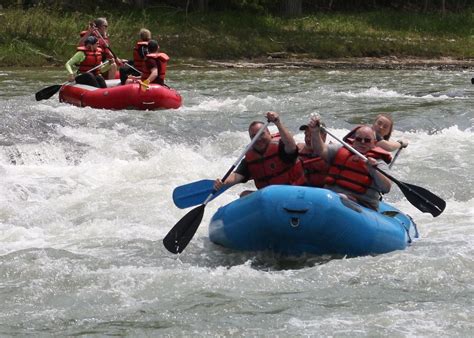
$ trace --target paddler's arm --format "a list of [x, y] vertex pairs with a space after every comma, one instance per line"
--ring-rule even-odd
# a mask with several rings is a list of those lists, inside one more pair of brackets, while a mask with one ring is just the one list
[[313, 150], [313, 154], [317, 154], [327, 162], [329, 161], [329, 157], [328, 146], [323, 140], [321, 136], [320, 119], [317, 117], [311, 117], [310, 121], [308, 124], [309, 128], [311, 128], [311, 143]]
[[105, 73], [111, 68], [112, 64], [114, 64], [113, 60], [106, 60], [100, 68], [100, 73]]
[[395, 141], [385, 140], [381, 139], [383, 140], [381, 140], [377, 142], [377, 146], [378, 146], [386, 150], [391, 152], [397, 150], [401, 148], [404, 148], [408, 146], [408, 142], [404, 140]]
[[390, 191], [392, 183], [390, 179], [374, 168], [377, 167], [383, 171], [388, 173], [389, 169], [388, 165], [384, 162], [380, 160], [377, 160], [371, 157], [367, 157], [368, 163], [369, 174], [374, 180], [375, 185], [380, 192], [384, 194], [388, 193]]
[[153, 83], [153, 82], [158, 76], [158, 68], [154, 67], [156, 68], [153, 68], [148, 78], [146, 79], [145, 80], [146, 83]]
[[228, 177], [225, 181], [226, 182], [222, 182], [221, 179], [216, 179], [214, 183], [214, 188], [217, 192], [218, 191], [225, 185], [226, 186], [232, 186], [239, 183], [243, 182], [245, 178], [244, 176], [235, 172], [232, 172]]
[[245, 158], [244, 158], [237, 167], [228, 177], [225, 181], [225, 183], [223, 183], [221, 179], [216, 179], [214, 183], [214, 189], [217, 191], [221, 189], [224, 185], [228, 186], [232, 186], [239, 183], [244, 183], [248, 181], [250, 176], [248, 169], [247, 163]]
[[281, 122], [278, 113], [269, 111], [271, 112], [267, 112], [267, 113], [266, 117], [269, 122], [273, 122], [278, 129], [280, 136], [281, 140], [283, 143], [285, 147], [285, 152], [288, 154], [293, 154], [297, 152], [297, 146], [292, 134], [289, 131]]
[[73, 81], [75, 77], [75, 73], [73, 69], [76, 65], [80, 64], [86, 57], [84, 52], [80, 51], [78, 51], [66, 62], [65, 67], [68, 73], [68, 79], [69, 81]]
[[144, 62], [146, 62], [146, 67], [149, 69], [151, 69], [151, 72], [147, 79], [144, 80], [144, 82], [148, 84], [153, 82], [158, 76], [158, 68], [159, 66], [157, 61], [153, 59], [148, 59]]

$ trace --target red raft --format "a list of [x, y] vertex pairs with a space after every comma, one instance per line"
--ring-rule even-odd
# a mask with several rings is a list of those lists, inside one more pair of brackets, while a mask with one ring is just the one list
[[78, 84], [66, 84], [60, 89], [59, 96], [60, 102], [64, 102], [81, 107], [89, 107], [103, 109], [114, 109], [118, 110], [125, 109], [150, 110], [165, 109], [178, 109], [182, 104], [182, 98], [180, 94], [173, 89], [157, 84], [151, 84], [144, 86], [138, 83], [119, 85], [119, 80], [107, 80], [107, 88], [98, 88], [86, 85]]

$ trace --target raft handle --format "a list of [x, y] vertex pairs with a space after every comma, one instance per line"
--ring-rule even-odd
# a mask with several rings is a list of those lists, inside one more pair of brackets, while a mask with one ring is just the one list
[[290, 221], [290, 225], [293, 227], [298, 227], [299, 225], [300, 219], [297, 217], [291, 217]]
[[290, 213], [302, 214], [306, 213], [309, 209], [310, 208], [302, 209], [291, 209], [284, 207], [283, 208], [284, 210]]

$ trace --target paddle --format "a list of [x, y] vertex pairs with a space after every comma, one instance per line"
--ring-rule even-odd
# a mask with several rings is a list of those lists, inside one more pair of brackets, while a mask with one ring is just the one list
[[[421, 211], [427, 213], [431, 213], [435, 217], [441, 214], [444, 210], [446, 206], [446, 202], [435, 194], [421, 187], [399, 181], [379, 168], [374, 166], [374, 168], [396, 184], [400, 189], [410, 203]], [[367, 158], [347, 143], [337, 137], [332, 133], [322, 126], [320, 128], [325, 131], [335, 139], [341, 143], [353, 153], [367, 162]]]
[[[202, 204], [189, 212], [179, 221], [174, 226], [163, 239], [163, 244], [167, 250], [174, 254], [181, 253], [187, 246], [197, 230], [201, 222], [207, 203], [215, 197], [216, 192], [213, 188], [211, 192], [207, 197]], [[245, 155], [259, 138], [269, 124], [268, 120], [260, 129], [235, 162], [229, 169], [222, 179], [222, 182], [224, 182], [240, 162]], [[224, 191], [224, 188], [220, 189]]]
[[[98, 30], [96, 28], [96, 32], [105, 45], [108, 50], [109, 48], [109, 50], [113, 56], [115, 60], [118, 60], [118, 58], [111, 48], [107, 43], [105, 39], [102, 36]], [[126, 62], [123, 63], [132, 69], [140, 74], [142, 74], [143, 73], [128, 63]]]
[[[177, 207], [182, 209], [198, 205], [203, 203], [209, 195], [213, 192], [214, 187], [214, 180], [206, 179], [198, 181], [179, 186], [174, 189], [173, 194], [173, 202]], [[211, 200], [218, 196], [229, 188], [231, 186], [225, 186], [214, 194]]]
[[[39, 91], [35, 94], [36, 101], [40, 101], [43, 100], [48, 99], [58, 92], [62, 86], [63, 86], [68, 83], [72, 83], [74, 81], [67, 81], [59, 85], [53, 85], [45, 88]], [[87, 73], [91, 72], [103, 66], [106, 63], [101, 63], [101, 64], [94, 67], [86, 72]]]
[[43, 100], [48, 99], [54, 95], [59, 91], [62, 86], [68, 83], [72, 82], [73, 81], [67, 81], [63, 83], [58, 85], [53, 85], [45, 88], [39, 91], [35, 94], [35, 97], [36, 101], [40, 101]]
[[402, 145], [397, 151], [394, 156], [389, 166], [389, 169], [391, 169], [394, 163], [398, 157], [400, 153], [403, 148]]

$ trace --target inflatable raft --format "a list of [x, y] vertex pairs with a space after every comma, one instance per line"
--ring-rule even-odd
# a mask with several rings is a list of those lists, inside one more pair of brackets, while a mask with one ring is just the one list
[[86, 85], [73, 83], [64, 85], [60, 90], [59, 97], [60, 102], [64, 102], [81, 107], [89, 107], [103, 109], [130, 109], [145, 110], [168, 109], [174, 109], [179, 108], [182, 104], [182, 97], [178, 92], [165, 86], [157, 84], [151, 84], [147, 86], [143, 86], [138, 83], [119, 85], [120, 80], [106, 80], [107, 88], [98, 88]]
[[382, 202], [378, 211], [365, 208], [329, 190], [316, 188], [281, 185], [275, 185], [260, 190], [220, 208], [212, 217], [209, 228], [210, 241], [228, 248], [245, 251], [271, 251], [284, 255], [299, 255], [303, 254], [360, 256], [385, 253], [406, 248], [419, 234], [412, 218], [386, 203]]

